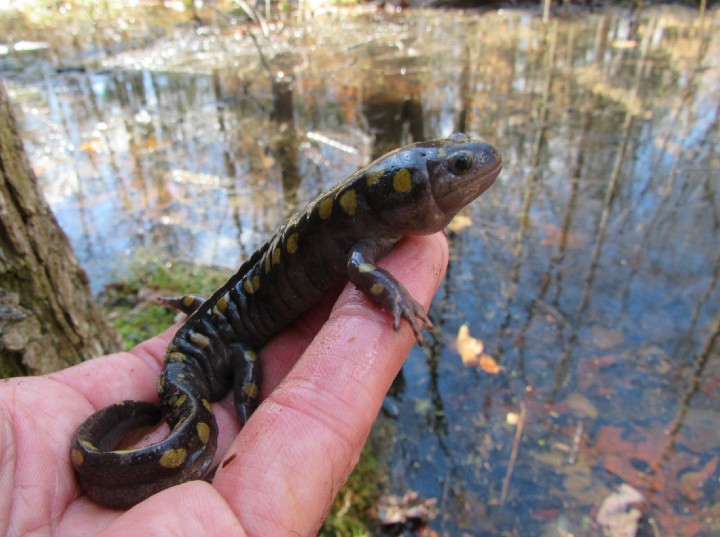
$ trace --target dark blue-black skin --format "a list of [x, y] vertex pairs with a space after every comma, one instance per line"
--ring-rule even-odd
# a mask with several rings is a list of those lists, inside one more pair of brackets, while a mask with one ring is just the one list
[[[392, 275], [374, 265], [402, 236], [428, 234], [441, 230], [461, 208], [485, 191], [499, 175], [502, 164], [498, 151], [486, 142], [469, 140], [460, 132], [445, 139], [413, 144], [386, 155], [320, 195], [306, 209], [293, 215], [231, 278], [206, 301], [193, 297], [169, 300], [169, 304], [191, 314], [169, 345], [158, 386], [160, 404], [126, 400], [98, 411], [80, 425], [70, 451], [79, 484], [92, 499], [111, 508], [128, 508], [167, 487], [207, 475], [216, 448], [218, 429], [209, 403], [223, 397], [232, 386], [238, 418], [243, 425], [257, 406], [261, 370], [256, 350], [310, 309], [327, 291], [348, 280], [391, 313], [395, 330], [405, 318], [422, 345], [422, 326], [433, 327], [424, 310]], [[172, 430], [164, 440], [138, 449], [114, 450], [124, 437], [135, 428], [157, 424], [163, 418]]]

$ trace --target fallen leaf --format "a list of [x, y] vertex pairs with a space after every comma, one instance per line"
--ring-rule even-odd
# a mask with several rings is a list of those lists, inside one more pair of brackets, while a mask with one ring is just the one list
[[479, 355], [483, 353], [484, 345], [482, 341], [471, 336], [470, 336], [468, 324], [463, 324], [460, 328], [457, 335], [457, 347], [463, 363], [466, 366], [473, 365], [477, 365]]
[[479, 356], [479, 368], [486, 372], [490, 374], [498, 374], [505, 369], [497, 363], [494, 358], [484, 353]]
[[463, 324], [459, 329], [456, 341], [459, 354], [465, 367], [475, 366], [484, 371], [490, 374], [497, 374], [505, 369], [497, 363], [494, 358], [484, 352], [484, 345], [482, 341], [471, 336], [469, 332], [469, 328], [467, 324]]
[[606, 497], [602, 502], [598, 511], [596, 519], [606, 537], [635, 537], [640, 519], [647, 506], [647, 501], [641, 493], [629, 485], [623, 483], [617, 490]]
[[446, 227], [447, 231], [451, 233], [458, 233], [464, 229], [472, 225], [472, 221], [469, 217], [459, 214], [454, 217]]
[[82, 151], [90, 153], [95, 153], [103, 144], [102, 140], [97, 139], [93, 139], [83, 143], [78, 146], [78, 151]]
[[624, 336], [620, 332], [598, 326], [593, 326], [591, 330], [593, 338], [593, 343], [602, 350], [606, 350], [619, 344], [624, 341]]
[[714, 457], [702, 468], [698, 471], [690, 471], [682, 474], [679, 481], [680, 491], [685, 497], [695, 502], [699, 501], [704, 496], [703, 487], [708, 480], [711, 479], [718, 465], [718, 457]]
[[598, 410], [589, 399], [579, 392], [573, 392], [566, 397], [565, 401], [568, 406], [575, 415], [581, 417], [587, 417], [593, 419], [597, 418], [598, 414]]
[[546, 236], [544, 240], [540, 243], [542, 247], [561, 246], [570, 249], [580, 249], [585, 247], [588, 241], [581, 235], [575, 232], [566, 231], [554, 224], [548, 223], [543, 225], [543, 230]]

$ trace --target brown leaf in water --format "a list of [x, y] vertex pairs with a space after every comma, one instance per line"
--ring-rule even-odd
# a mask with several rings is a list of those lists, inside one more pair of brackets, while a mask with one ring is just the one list
[[573, 414], [579, 417], [587, 417], [593, 419], [597, 419], [599, 412], [597, 408], [586, 396], [579, 392], [573, 392], [567, 396], [564, 402], [566, 403]]
[[695, 502], [701, 500], [704, 495], [703, 488], [708, 479], [711, 479], [718, 465], [718, 457], [714, 457], [703, 467], [697, 471], [692, 471], [684, 473], [680, 476], [679, 483], [680, 492], [687, 498]]
[[563, 232], [563, 229], [556, 225], [551, 223], [543, 224], [543, 230], [546, 236], [544, 240], [541, 243], [541, 247], [562, 246], [569, 249], [580, 249], [585, 247], [588, 241], [581, 235], [575, 232]]
[[457, 348], [463, 363], [466, 367], [472, 365], [477, 365], [479, 355], [483, 353], [484, 345], [482, 341], [471, 336], [470, 336], [468, 324], [463, 324], [458, 331], [456, 342], [457, 342]]
[[617, 331], [598, 326], [593, 326], [591, 330], [593, 338], [593, 343], [602, 350], [606, 350], [615, 346], [623, 342], [624, 338], [623, 334]]
[[464, 366], [468, 367], [475, 366], [490, 374], [497, 374], [505, 369], [497, 363], [494, 358], [484, 352], [484, 345], [482, 341], [471, 336], [469, 332], [469, 328], [467, 324], [463, 324], [460, 328], [457, 337], [457, 348]]
[[484, 353], [479, 357], [479, 368], [487, 373], [492, 374], [497, 374], [503, 371], [504, 367], [500, 366], [495, 360], [494, 358]]

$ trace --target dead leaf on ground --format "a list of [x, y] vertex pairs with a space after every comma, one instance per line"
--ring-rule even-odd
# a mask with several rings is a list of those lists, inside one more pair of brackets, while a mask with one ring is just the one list
[[464, 366], [466, 367], [475, 366], [490, 374], [497, 374], [505, 369], [497, 363], [494, 358], [484, 352], [484, 345], [482, 341], [471, 336], [469, 332], [469, 328], [467, 324], [463, 324], [458, 331], [457, 340], [457, 348]]

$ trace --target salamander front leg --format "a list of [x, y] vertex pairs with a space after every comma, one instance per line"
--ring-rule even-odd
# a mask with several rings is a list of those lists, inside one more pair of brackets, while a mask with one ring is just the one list
[[403, 318], [409, 323], [419, 344], [423, 346], [423, 337], [422, 333], [423, 325], [429, 329], [434, 327], [423, 307], [410, 294], [390, 273], [374, 264], [374, 256], [371, 248], [359, 243], [352, 249], [347, 266], [349, 280], [372, 300], [384, 306], [391, 314], [393, 318], [393, 328], [397, 331]]

